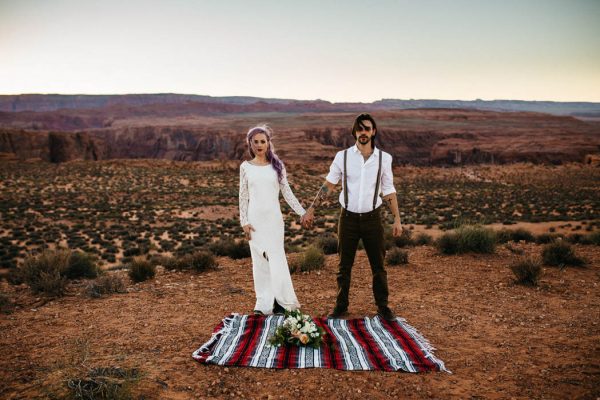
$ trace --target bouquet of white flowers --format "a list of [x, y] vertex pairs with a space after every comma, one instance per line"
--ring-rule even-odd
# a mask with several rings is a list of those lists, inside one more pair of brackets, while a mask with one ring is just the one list
[[277, 346], [285, 345], [308, 346], [315, 348], [320, 347], [326, 334], [323, 328], [315, 324], [310, 315], [302, 314], [301, 310], [285, 311], [285, 319], [282, 325], [278, 326], [274, 334], [270, 339], [270, 344]]

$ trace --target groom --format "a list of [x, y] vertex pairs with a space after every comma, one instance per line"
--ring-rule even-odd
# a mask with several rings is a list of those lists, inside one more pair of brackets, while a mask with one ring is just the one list
[[388, 293], [387, 274], [384, 268], [385, 249], [384, 244], [384, 231], [381, 215], [381, 205], [385, 200], [394, 215], [393, 235], [397, 237], [401, 234], [402, 228], [395, 189], [393, 185], [392, 156], [375, 147], [375, 140], [377, 132], [376, 123], [370, 114], [364, 113], [356, 117], [351, 133], [356, 141], [354, 146], [337, 153], [330, 167], [330, 171], [316, 196], [303, 221], [306, 229], [312, 226], [315, 207], [334, 190], [335, 186], [342, 180], [342, 190], [339, 197], [341, 207], [338, 229], [338, 251], [340, 259], [337, 277], [338, 292], [335, 306], [329, 317], [340, 318], [348, 315], [349, 295], [352, 268], [359, 240], [362, 239], [372, 271], [374, 297], [378, 310], [378, 315], [389, 322], [395, 320], [395, 315], [388, 306]]

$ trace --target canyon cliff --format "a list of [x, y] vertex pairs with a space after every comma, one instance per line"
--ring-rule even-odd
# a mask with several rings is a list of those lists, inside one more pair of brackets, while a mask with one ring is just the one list
[[528, 112], [505, 112], [464, 109], [425, 109], [403, 110], [374, 108], [369, 104], [290, 101], [255, 101], [251, 98], [234, 98], [230, 101], [181, 101], [179, 97], [165, 96], [162, 103], [145, 103], [146, 99], [114, 96], [97, 96], [93, 98], [71, 99], [63, 105], [74, 107], [80, 103], [90, 108], [74, 108], [52, 109], [57, 104], [35, 97], [37, 106], [45, 111], [0, 112], [0, 159], [38, 159], [54, 162], [124, 158], [155, 158], [192, 161], [209, 160], [239, 160], [246, 157], [245, 131], [258, 122], [270, 122], [276, 134], [273, 140], [279, 155], [288, 162], [306, 163], [330, 160], [336, 152], [353, 144], [351, 125], [358, 110], [371, 112], [378, 123], [377, 144], [393, 155], [395, 164], [430, 165], [460, 165], [465, 164], [526, 162], [559, 164], [565, 162], [583, 162], [586, 156], [600, 153], [600, 122], [593, 120], [582, 120], [574, 117]]

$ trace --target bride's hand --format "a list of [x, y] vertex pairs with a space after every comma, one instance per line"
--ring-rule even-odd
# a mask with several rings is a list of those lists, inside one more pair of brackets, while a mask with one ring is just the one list
[[245, 236], [247, 240], [251, 240], [251, 231], [253, 231], [255, 230], [251, 224], [246, 224], [248, 225], [243, 226], [243, 231], [244, 229]]

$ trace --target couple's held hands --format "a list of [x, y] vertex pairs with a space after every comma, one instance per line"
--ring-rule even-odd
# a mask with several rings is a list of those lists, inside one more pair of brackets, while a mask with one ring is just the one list
[[255, 230], [251, 224], [248, 224], [242, 227], [243, 228], [246, 240], [251, 240], [251, 231], [255, 231]]
[[301, 224], [303, 228], [308, 229], [312, 228], [314, 220], [314, 208], [310, 207], [307, 211], [301, 218]]

